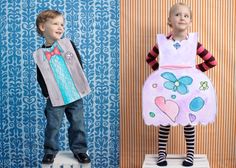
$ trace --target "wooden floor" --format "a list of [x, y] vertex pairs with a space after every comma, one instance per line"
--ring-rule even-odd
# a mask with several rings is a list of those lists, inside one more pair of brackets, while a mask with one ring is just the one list
[[[168, 165], [164, 167], [166, 168], [187, 168], [183, 166], [182, 167], [182, 163], [185, 157], [184, 155], [169, 155], [169, 153], [167, 159]], [[208, 160], [206, 155], [201, 155], [199, 154], [194, 156], [194, 165], [190, 168], [210, 168]], [[158, 155], [147, 154], [146, 153], [145, 158], [142, 168], [159, 168], [157, 167], [163, 168], [163, 167], [157, 166], [156, 163]]]
[[73, 152], [67, 151], [60, 151], [57, 155], [55, 159], [53, 164], [49, 164], [49, 165], [44, 164], [43, 163], [42, 168], [91, 168], [91, 164], [80, 164], [74, 157], [72, 153]]

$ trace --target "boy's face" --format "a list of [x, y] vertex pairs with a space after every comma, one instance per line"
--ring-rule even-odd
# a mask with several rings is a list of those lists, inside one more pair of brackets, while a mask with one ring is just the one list
[[176, 6], [176, 7], [171, 14], [169, 18], [169, 22], [171, 25], [173, 29], [174, 30], [181, 31], [185, 31], [190, 27], [191, 21], [190, 11], [188, 7], [183, 5], [180, 5]]
[[60, 39], [62, 36], [64, 32], [64, 20], [63, 16], [58, 16], [52, 19], [49, 18], [47, 21], [39, 26], [40, 30], [43, 32], [43, 36], [44, 36], [46, 40], [46, 44], [50, 45], [54, 43], [55, 41]]

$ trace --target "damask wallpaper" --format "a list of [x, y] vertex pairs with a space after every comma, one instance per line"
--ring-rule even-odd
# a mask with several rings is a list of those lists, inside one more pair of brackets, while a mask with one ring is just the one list
[[[92, 90], [92, 93], [84, 99], [85, 119], [86, 127], [88, 134], [89, 153], [92, 160], [92, 167], [99, 168], [115, 168], [119, 167], [119, 44], [119, 0], [68, 0], [64, 1], [54, 0], [0, 0], [0, 67], [1, 71], [0, 76], [0, 157], [0, 168], [24, 168], [28, 167], [32, 168], [39, 167], [43, 154], [43, 147], [45, 120], [44, 113], [45, 99], [42, 97], [40, 89], [36, 79], [36, 67], [31, 53], [43, 44], [43, 39], [37, 35], [36, 31], [35, 22], [36, 17], [39, 12], [46, 9], [55, 9], [60, 11], [64, 14], [66, 22], [65, 29], [66, 29], [65, 36], [74, 41], [81, 55], [85, 72]], [[61, 150], [68, 150], [68, 144], [67, 133], [68, 123], [65, 118], [60, 133], [60, 144]]]

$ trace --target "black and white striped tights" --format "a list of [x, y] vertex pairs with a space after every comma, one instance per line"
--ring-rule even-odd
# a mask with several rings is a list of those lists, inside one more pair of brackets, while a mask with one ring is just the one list
[[[157, 164], [159, 166], [165, 166], [167, 165], [166, 156], [167, 156], [166, 152], [166, 148], [168, 140], [168, 136], [170, 131], [170, 126], [163, 126], [161, 125], [159, 129], [158, 146], [158, 155], [159, 153]], [[194, 155], [194, 148], [195, 134], [195, 130], [194, 126], [188, 125], [186, 126], [184, 126], [184, 132], [186, 143], [187, 150], [187, 154], [186, 158], [183, 162], [182, 165], [187, 167], [193, 165]]]

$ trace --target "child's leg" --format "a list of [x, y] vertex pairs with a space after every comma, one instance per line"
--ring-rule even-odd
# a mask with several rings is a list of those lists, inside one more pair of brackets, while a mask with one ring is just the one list
[[67, 106], [65, 112], [66, 112], [66, 116], [70, 124], [70, 126], [68, 130], [69, 142], [69, 146], [72, 152], [75, 153], [86, 153], [87, 151], [87, 147], [86, 134], [85, 130], [84, 119], [83, 100], [81, 99], [79, 100], [74, 102]]
[[184, 127], [184, 131], [186, 143], [187, 149], [187, 156], [185, 160], [183, 162], [183, 166], [191, 166], [193, 165], [194, 155], [194, 149], [195, 133], [195, 127], [190, 125], [188, 125]]
[[84, 123], [83, 108], [83, 103], [82, 99], [79, 100], [74, 102], [68, 105], [66, 109], [66, 114], [67, 118], [70, 123], [70, 126], [68, 130], [69, 138], [69, 146], [71, 150], [74, 154], [74, 157], [81, 163], [90, 163], [90, 159], [88, 155], [86, 154], [87, 150], [86, 134], [85, 129]]
[[166, 147], [168, 139], [168, 137], [170, 129], [170, 125], [166, 126], [160, 125], [159, 131], [158, 144], [158, 156], [159, 154], [157, 164], [159, 166], [165, 166], [167, 165], [166, 156], [167, 155], [166, 152]]
[[51, 154], [56, 155], [59, 150], [58, 140], [59, 132], [63, 118], [64, 112], [64, 107], [53, 107], [50, 100], [48, 98], [45, 110], [45, 114], [47, 122], [45, 130], [45, 134], [44, 149], [44, 153], [47, 154]]
[[47, 104], [45, 110], [45, 115], [47, 120], [47, 124], [45, 130], [44, 150], [44, 155], [42, 161], [43, 164], [50, 164], [54, 162], [54, 159], [58, 151], [59, 151], [58, 138], [60, 128], [63, 117], [64, 111], [64, 107], [53, 107], [49, 98], [47, 101]]

